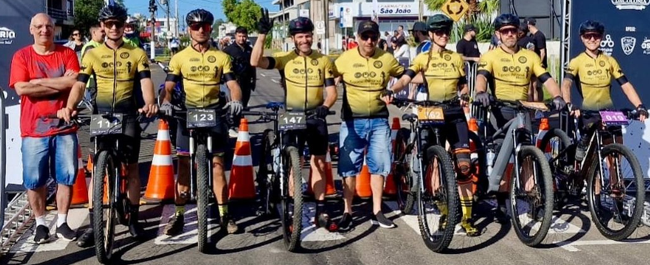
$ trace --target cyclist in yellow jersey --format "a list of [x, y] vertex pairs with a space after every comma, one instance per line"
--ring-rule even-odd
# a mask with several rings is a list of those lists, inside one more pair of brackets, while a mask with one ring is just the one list
[[570, 61], [566, 71], [562, 85], [562, 89], [566, 102], [571, 103], [571, 87], [574, 81], [583, 100], [581, 108], [584, 113], [577, 109], [573, 110], [575, 117], [580, 117], [581, 129], [583, 136], [576, 150], [576, 160], [583, 161], [585, 154], [585, 150], [590, 139], [584, 136], [591, 134], [587, 130], [591, 124], [601, 121], [597, 111], [608, 109], [612, 109], [614, 106], [611, 96], [611, 80], [615, 79], [619, 84], [624, 93], [636, 108], [639, 114], [642, 122], [649, 116], [646, 107], [644, 106], [635, 89], [625, 76], [617, 61], [612, 57], [605, 54], [599, 50], [602, 38], [605, 28], [601, 23], [589, 20], [584, 22], [580, 26], [580, 36], [586, 50]]
[[[454, 21], [445, 15], [437, 14], [428, 19], [427, 24], [429, 35], [432, 41], [431, 49], [427, 52], [418, 55], [402, 77], [390, 88], [396, 94], [411, 82], [418, 83], [424, 83], [428, 93], [428, 100], [442, 102], [454, 100], [460, 95], [467, 95], [468, 89], [462, 55], [448, 50], [444, 47], [447, 45]], [[444, 108], [445, 128], [446, 139], [454, 149], [454, 152], [462, 213], [461, 226], [469, 237], [479, 235], [478, 229], [474, 227], [472, 220], [472, 205], [473, 201], [472, 182], [470, 168], [470, 157], [468, 127], [463, 108], [459, 105]], [[421, 132], [423, 151], [430, 145], [426, 144], [430, 139], [430, 131], [426, 129]], [[415, 78], [419, 73], [420, 77]]]
[[[544, 84], [547, 90], [553, 97], [553, 103], [556, 109], [562, 109], [566, 105], [561, 95], [558, 84], [542, 66], [542, 62], [538, 55], [531, 51], [517, 45], [517, 40], [520, 23], [518, 16], [510, 14], [502, 14], [495, 19], [494, 24], [497, 37], [501, 40], [501, 44], [495, 49], [487, 52], [480, 59], [477, 73], [475, 101], [479, 102], [486, 107], [490, 104], [490, 97], [486, 91], [488, 82], [490, 84], [491, 92], [497, 100], [514, 101], [522, 100], [526, 101], [533, 100], [529, 92], [531, 77], [536, 76], [538, 80]], [[513, 108], [503, 107], [491, 113], [491, 123], [494, 128], [501, 128], [510, 120], [517, 116]], [[497, 221], [502, 223], [509, 221], [506, 213], [505, 202], [507, 195], [504, 189], [508, 186], [502, 185], [497, 197], [498, 206], [495, 215]], [[503, 142], [504, 150], [512, 148], [512, 142], [501, 139], [495, 139], [498, 143]], [[526, 119], [526, 127], [530, 129], [530, 119]], [[506, 157], [498, 156], [496, 160], [510, 159]], [[504, 163], [494, 162], [495, 165]], [[500, 180], [502, 176], [497, 176]]]
[[405, 70], [392, 55], [377, 47], [377, 42], [379, 38], [379, 27], [377, 23], [370, 21], [364, 21], [359, 23], [357, 32], [360, 45], [343, 53], [335, 62], [335, 76], [341, 76], [344, 88], [342, 114], [342, 120], [339, 137], [340, 152], [339, 157], [338, 172], [344, 179], [344, 213], [338, 224], [340, 231], [347, 231], [352, 228], [352, 201], [355, 190], [355, 178], [361, 171], [364, 161], [364, 156], [367, 156], [367, 164], [371, 178], [371, 186], [373, 201], [373, 214], [371, 218], [371, 223], [386, 228], [391, 228], [395, 227], [394, 223], [385, 217], [381, 210], [384, 179], [391, 171], [391, 130], [388, 124], [388, 111], [387, 104], [392, 96], [392, 91], [386, 89], [390, 77], [401, 77]]
[[[228, 116], [238, 117], [243, 107], [240, 102], [241, 96], [241, 91], [232, 71], [230, 57], [224, 53], [211, 46], [209, 40], [214, 19], [211, 13], [202, 9], [197, 9], [189, 12], [186, 16], [186, 22], [188, 26], [188, 33], [191, 39], [191, 46], [184, 49], [172, 57], [169, 66], [169, 71], [165, 84], [165, 91], [160, 111], [172, 116], [172, 94], [177, 83], [181, 81], [185, 96], [184, 107], [190, 109], [216, 109], [220, 114], [224, 102], [220, 102], [220, 83], [223, 78], [230, 90], [232, 99], [227, 105], [229, 111]], [[231, 234], [237, 232], [238, 226], [228, 212], [228, 195], [227, 184], [223, 167], [224, 163], [223, 155], [227, 147], [228, 139], [228, 123], [225, 119], [221, 119], [216, 127], [212, 128], [213, 172], [213, 187], [221, 219], [221, 228], [226, 228], [227, 232]], [[175, 200], [176, 209], [174, 217], [171, 218], [164, 231], [166, 235], [177, 235], [182, 233], [184, 225], [184, 206], [188, 199], [190, 179], [189, 173], [190, 165], [189, 152], [190, 148], [189, 137], [186, 122], [179, 119], [176, 136], [176, 147], [179, 158], [178, 175]]]
[[[138, 218], [141, 187], [138, 168], [138, 163], [140, 144], [140, 127], [135, 115], [136, 111], [145, 113], [148, 118], [158, 113], [158, 108], [155, 102], [153, 86], [147, 58], [143, 50], [123, 42], [124, 26], [127, 15], [126, 10], [119, 5], [105, 6], [100, 12], [99, 19], [107, 38], [103, 44], [87, 52], [82, 60], [78, 81], [72, 88], [66, 107], [58, 111], [57, 116], [69, 122], [76, 113], [76, 107], [83, 96], [84, 89], [91, 75], [95, 78], [97, 85], [97, 93], [95, 113], [125, 113], [123, 135], [118, 135], [121, 143], [118, 152], [122, 153], [127, 160], [128, 184], [127, 192], [130, 203], [129, 231], [134, 238], [141, 239], [145, 232], [138, 223]], [[139, 110], [134, 97], [135, 82], [139, 82], [145, 103]], [[93, 225], [79, 238], [92, 241]], [[98, 146], [110, 145], [110, 141], [106, 140]], [[90, 206], [90, 220], [93, 216], [92, 206]]]
[[[285, 102], [287, 110], [312, 111], [316, 114], [316, 118], [307, 119], [307, 129], [303, 131], [285, 133], [283, 142], [287, 144], [297, 144], [301, 154], [304, 147], [304, 142], [307, 141], [311, 157], [311, 164], [314, 168], [311, 185], [316, 199], [316, 209], [315, 222], [318, 227], [330, 228], [330, 217], [325, 207], [325, 197], [326, 183], [324, 179], [326, 168], [326, 158], [329, 139], [326, 118], [330, 109], [336, 101], [337, 95], [333, 74], [333, 64], [328, 57], [315, 50], [312, 50], [314, 25], [310, 19], [303, 17], [299, 17], [289, 22], [289, 32], [296, 48], [288, 52], [276, 54], [270, 57], [263, 57], [263, 47], [266, 34], [272, 29], [272, 22], [268, 16], [268, 10], [262, 9], [263, 16], [258, 24], [259, 35], [252, 52], [250, 62], [252, 66], [268, 69], [278, 69], [282, 73], [285, 92]], [[323, 87], [325, 87], [327, 97], [323, 97]]]

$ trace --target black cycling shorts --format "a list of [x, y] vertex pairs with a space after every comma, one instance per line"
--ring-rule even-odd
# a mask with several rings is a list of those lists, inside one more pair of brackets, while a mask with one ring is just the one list
[[[468, 126], [464, 110], [460, 107], [451, 107], [444, 110], [445, 124], [442, 129], [441, 137], [446, 137], [440, 140], [444, 143], [445, 140], [449, 142], [451, 146], [455, 149], [465, 148], [469, 149], [469, 133]], [[425, 148], [428, 148], [430, 142], [434, 142], [434, 136], [430, 129], [423, 129], [420, 136], [422, 144]]]
[[[208, 128], [211, 130], [212, 142], [212, 155], [223, 155], [228, 145], [229, 138], [227, 124], [224, 118], [220, 118], [217, 123], [216, 127]], [[177, 130], [176, 137], [176, 145], [177, 155], [182, 156], [189, 156], [189, 131], [187, 127], [186, 121], [182, 120], [178, 120]], [[207, 129], [206, 127], [201, 129]]]
[[136, 116], [125, 116], [123, 123], [123, 134], [116, 135], [102, 136], [99, 138], [101, 139], [98, 145], [99, 149], [109, 149], [114, 148], [115, 142], [119, 140], [118, 148], [117, 152], [123, 157], [125, 158], [128, 164], [137, 164], [139, 159], [141, 136], [141, 128], [139, 122], [136, 121]]
[[326, 120], [313, 118], [307, 120], [307, 129], [290, 131], [284, 134], [283, 139], [283, 144], [286, 146], [297, 146], [302, 154], [303, 153], [305, 140], [307, 142], [310, 154], [318, 156], [322, 155], [326, 155], [329, 145], [329, 138]]

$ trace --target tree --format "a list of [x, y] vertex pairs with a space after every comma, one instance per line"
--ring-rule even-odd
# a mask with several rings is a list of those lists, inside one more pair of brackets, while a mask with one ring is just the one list
[[238, 1], [236, 0], [223, 0], [222, 3], [222, 5], [223, 11], [228, 21], [234, 21], [236, 16], [235, 16], [234, 12], [238, 4]]
[[84, 35], [89, 36], [89, 30], [90, 26], [98, 23], [98, 15], [101, 9], [104, 5], [104, 0], [75, 0], [74, 21], [75, 27], [79, 29]]
[[217, 29], [218, 31], [219, 26], [220, 26], [226, 22], [223, 19], [219, 18], [220, 19], [216, 19], [215, 23], [214, 21], [213, 29]]
[[232, 20], [228, 19], [236, 25], [246, 28], [250, 32], [256, 30], [256, 24], [261, 16], [261, 7], [256, 3], [251, 0], [244, 0], [238, 3], [233, 13], [234, 17]]

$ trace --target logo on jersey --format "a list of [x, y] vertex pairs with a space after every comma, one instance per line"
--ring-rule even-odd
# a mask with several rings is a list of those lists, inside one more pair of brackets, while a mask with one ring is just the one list
[[299, 69], [293, 69], [293, 73], [295, 74], [299, 74], [300, 73]]
[[380, 61], [375, 61], [373, 64], [374, 67], [378, 69], [380, 69], [383, 65], [384, 64]]
[[356, 78], [359, 78], [363, 75], [359, 72], [358, 72], [354, 74], [355, 79]]
[[311, 65], [316, 66], [319, 64], [318, 60], [314, 59], [311, 60]]
[[630, 36], [626, 36], [622, 38], [621, 37], [621, 41], [622, 49], [625, 55], [629, 55], [633, 53], [635, 46], [636, 42], [636, 38]]
[[8, 28], [4, 27], [0, 27], [0, 44], [2, 44], [11, 45], [16, 37], [16, 33], [12, 30]]
[[103, 55], [102, 54], [101, 59], [107, 59], [112, 57], [112, 55]]
[[505, 72], [519, 72], [521, 71], [521, 67], [517, 66], [516, 67], [512, 66], [503, 66], [502, 71]]
[[613, 46], [614, 48], [615, 43], [612, 39], [610, 34], [607, 34], [603, 40], [601, 40], [600, 46], [600, 50], [607, 55], [611, 55], [613, 51]]
[[448, 67], [448, 64], [446, 63], [431, 63], [430, 67], [433, 68], [444, 68]]
[[129, 58], [129, 56], [130, 56], [128, 52], [123, 52], [120, 54], [120, 58], [125, 59]]
[[210, 71], [210, 67], [208, 66], [192, 66], [191, 69], [192, 72], [198, 72], [196, 71], [202, 72], [206, 72]]
[[641, 43], [641, 47], [643, 50], [643, 54], [650, 54], [650, 39], [649, 39], [645, 37], [644, 36], [644, 40], [642, 44]]
[[102, 67], [105, 68], [111, 68], [115, 66], [120, 67], [122, 66], [122, 62], [118, 61], [118, 63], [117, 61], [115, 65], [113, 62], [109, 63], [106, 62], [102, 63]]
[[523, 64], [527, 62], [527, 58], [523, 56], [520, 56], [518, 59], [519, 62]]
[[362, 68], [366, 66], [364, 64], [356, 63], [354, 65], [353, 63], [353, 68]]
[[592, 75], [601, 75], [603, 73], [602, 70], [603, 69], [599, 69], [597, 70], [589, 71], [588, 70], [587, 75], [591, 76]]
[[210, 56], [209, 55], [207, 59], [208, 61], [208, 62], [212, 63], [216, 62], [216, 57], [211, 55]]
[[645, 9], [649, 4], [650, 6], [650, 0], [611, 0], [611, 3], [616, 6], [617, 9], [622, 10], [637, 10], [639, 11]]
[[605, 61], [600, 61], [599, 64], [602, 68], [603, 67], [606, 65]]
[[200, 62], [200, 59], [198, 58], [190, 58], [190, 60], [188, 61], [193, 62]]
[[445, 56], [444, 54], [444, 58], [446, 61], [450, 61], [451, 59], [451, 55], [447, 54]]

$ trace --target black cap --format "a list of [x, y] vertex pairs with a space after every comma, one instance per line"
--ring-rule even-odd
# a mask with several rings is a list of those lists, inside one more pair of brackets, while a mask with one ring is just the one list
[[536, 25], [536, 19], [531, 17], [532, 18], [528, 18], [526, 19], [527, 23], [528, 24], [532, 25]]
[[377, 23], [372, 21], [362, 21], [364, 22], [360, 22], [358, 26], [357, 33], [360, 35], [364, 33], [370, 32], [379, 35], [379, 27]]
[[428, 29], [427, 25], [423, 22], [419, 21], [413, 24], [412, 31], [417, 32], [417, 31], [421, 31], [426, 32]]
[[466, 33], [470, 31], [476, 31], [476, 29], [474, 25], [472, 24], [466, 24], [464, 27], [464, 33]]

